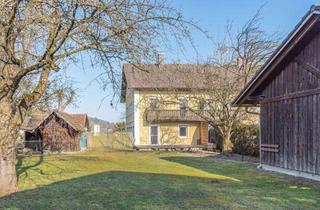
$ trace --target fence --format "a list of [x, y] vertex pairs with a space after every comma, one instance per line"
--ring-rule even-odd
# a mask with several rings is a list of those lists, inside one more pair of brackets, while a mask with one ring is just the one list
[[104, 149], [123, 150], [128, 150], [133, 148], [133, 138], [132, 133], [122, 132], [116, 132], [112, 133], [101, 133], [97, 136], [94, 136], [91, 132], [90, 141], [91, 141], [90, 145], [90, 149], [98, 150], [100, 149]]

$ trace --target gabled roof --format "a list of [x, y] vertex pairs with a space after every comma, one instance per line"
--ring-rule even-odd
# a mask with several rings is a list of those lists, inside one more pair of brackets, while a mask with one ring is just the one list
[[25, 121], [22, 126], [22, 130], [32, 131], [37, 129], [49, 116], [53, 115], [53, 114], [62, 119], [70, 125], [74, 130], [79, 131], [83, 131], [85, 127], [86, 128], [89, 129], [87, 121], [88, 119], [86, 114], [69, 114], [64, 112], [54, 111], [53, 112], [47, 113], [37, 113], [33, 114], [28, 118]]
[[90, 125], [85, 124], [88, 122], [88, 118], [87, 114], [82, 113], [80, 114], [69, 114], [73, 119], [75, 121], [79, 124], [84, 127], [88, 126]]
[[64, 120], [72, 127], [76, 130], [79, 131], [83, 131], [84, 127], [85, 129], [85, 124], [81, 124], [81, 122], [80, 122], [73, 116], [67, 113], [63, 112], [53, 112], [55, 113], [61, 118]]
[[279, 64], [279, 63], [285, 59], [287, 55], [291, 53], [296, 48], [299, 46], [307, 35], [313, 31], [319, 32], [320, 27], [320, 23], [319, 19], [320, 15], [320, 5], [313, 5], [307, 13], [302, 19], [296, 26], [293, 31], [289, 34], [272, 55], [251, 80], [239, 94], [231, 104], [235, 106], [239, 106], [252, 103], [247, 100], [250, 95], [251, 94], [260, 87], [260, 86], [267, 78]]
[[33, 130], [39, 126], [49, 115], [48, 113], [35, 113], [25, 119], [22, 125], [22, 130], [26, 130], [30, 131]]
[[208, 74], [204, 73], [207, 71], [216, 68], [212, 65], [204, 64], [140, 64], [136, 65], [130, 64], [124, 64], [123, 69], [122, 84], [121, 101], [124, 102], [126, 90], [129, 89], [155, 89], [159, 90], [164, 89], [185, 89], [183, 90], [192, 89], [206, 89], [206, 85], [203, 82]]

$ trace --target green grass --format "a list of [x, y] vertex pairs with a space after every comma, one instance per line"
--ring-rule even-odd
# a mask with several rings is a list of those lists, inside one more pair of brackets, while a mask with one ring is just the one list
[[0, 209], [132, 209], [240, 209], [320, 209], [320, 187], [307, 182], [290, 178], [257, 170], [255, 164], [237, 163], [216, 158], [200, 157], [194, 157], [187, 153], [161, 152], [93, 152], [88, 151], [76, 154], [46, 156], [42, 158], [36, 157], [18, 158], [17, 169], [19, 176], [19, 186], [22, 191], [7, 197], [0, 198]]

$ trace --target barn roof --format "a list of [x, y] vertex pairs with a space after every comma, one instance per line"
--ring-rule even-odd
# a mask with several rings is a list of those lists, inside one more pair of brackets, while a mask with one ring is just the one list
[[54, 114], [65, 121], [66, 122], [74, 129], [78, 131], [82, 131], [84, 128], [88, 128], [87, 119], [88, 119], [86, 114], [69, 114], [65, 112], [55, 111], [48, 113], [37, 113], [33, 114], [25, 120], [24, 124], [23, 122], [22, 130], [26, 130], [31, 131], [37, 129], [50, 115]]
[[88, 119], [87, 118], [87, 114], [82, 113], [80, 114], [69, 114], [73, 119], [75, 121], [82, 126], [85, 127], [87, 126], [86, 123]]
[[320, 5], [313, 5], [307, 13], [296, 26], [293, 30], [284, 40], [258, 72], [238, 95], [232, 103], [232, 105], [237, 106], [242, 106], [249, 105], [255, 102], [249, 100], [249, 98], [257, 89], [261, 88], [262, 84], [266, 85], [267, 84], [266, 80], [269, 79], [271, 74], [281, 63], [286, 62], [286, 58], [290, 56], [294, 55], [295, 52], [299, 51], [307, 41], [311, 39], [312, 35], [317, 34], [320, 30], [320, 23], [319, 19], [320, 13]]
[[76, 130], [79, 131], [83, 131], [84, 127], [85, 129], [85, 124], [80, 124], [82, 123], [77, 120], [79, 119], [70, 114], [63, 112], [53, 112], [55, 113], [61, 118], [64, 120], [72, 127]]
[[25, 120], [22, 126], [22, 129], [25, 130], [33, 130], [38, 127], [41, 123], [42, 122], [48, 117], [48, 114], [46, 113], [35, 113], [33, 114], [27, 118]]
[[214, 65], [202, 64], [141, 64], [137, 65], [131, 64], [124, 64], [123, 68], [122, 85], [122, 91], [121, 96], [122, 102], [124, 102], [125, 94], [127, 89], [201, 89], [206, 89], [206, 84], [202, 83], [207, 75], [206, 71], [215, 69]]

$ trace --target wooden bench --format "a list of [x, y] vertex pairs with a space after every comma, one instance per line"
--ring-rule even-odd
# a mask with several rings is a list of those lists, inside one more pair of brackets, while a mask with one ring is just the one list
[[261, 151], [268, 152], [275, 152], [275, 153], [279, 152], [279, 145], [273, 144], [261, 144]]

